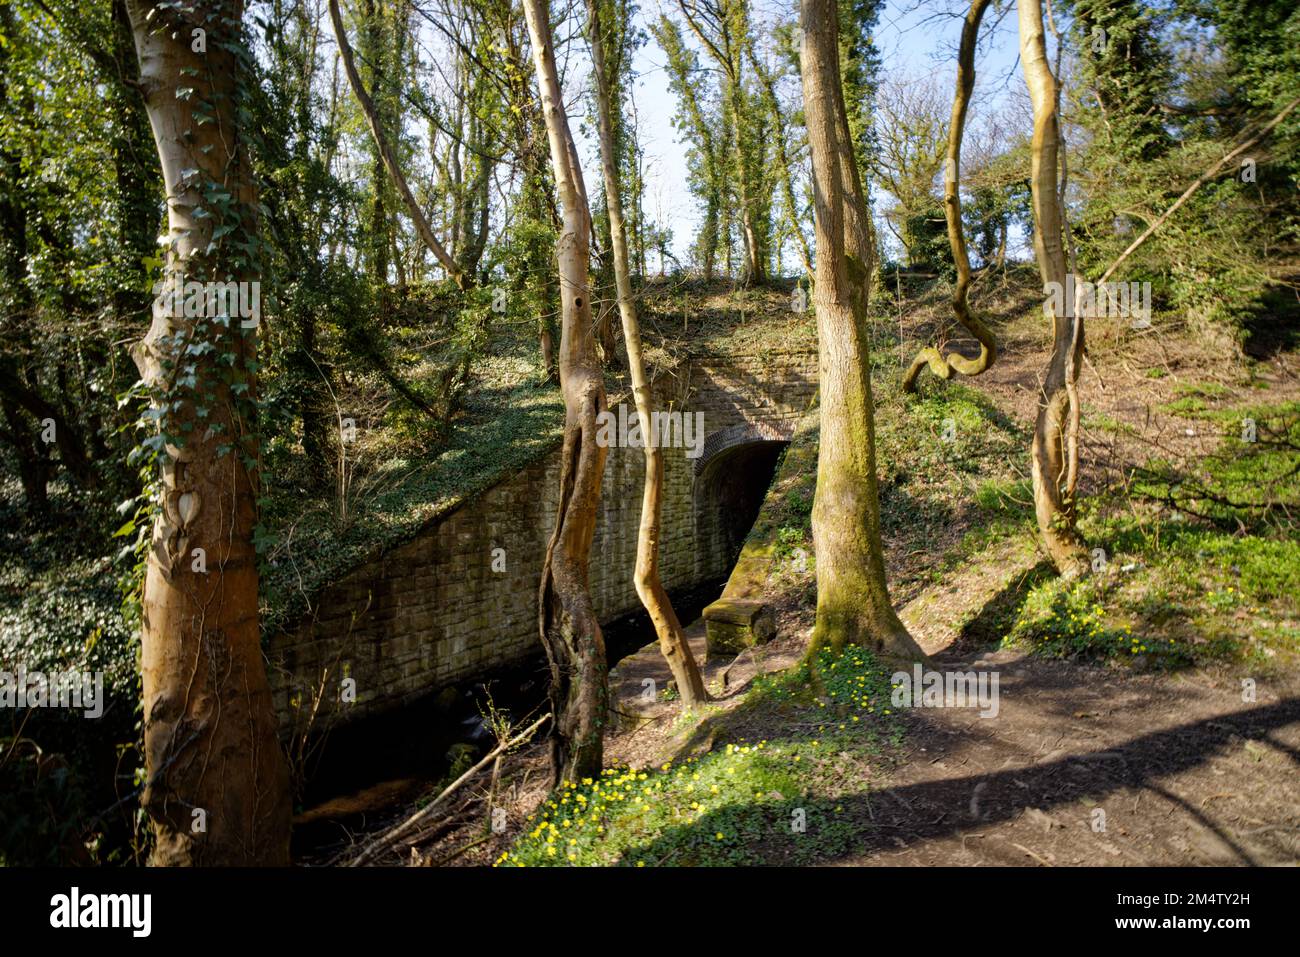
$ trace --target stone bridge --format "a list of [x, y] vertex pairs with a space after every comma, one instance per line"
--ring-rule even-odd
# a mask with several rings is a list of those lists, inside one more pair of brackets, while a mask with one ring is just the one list
[[[325, 688], [314, 727], [345, 722], [405, 705], [443, 689], [542, 654], [537, 631], [537, 590], [546, 547], [555, 520], [560, 456], [559, 442], [529, 465], [431, 523], [406, 542], [388, 548], [322, 591], [311, 614], [271, 637], [268, 653], [273, 694], [284, 732], [300, 726], [315, 697], [312, 689]], [[704, 442], [692, 458], [683, 447], [666, 448], [660, 571], [667, 589], [680, 590], [725, 578], [758, 511], [779, 456], [816, 394], [817, 354], [803, 352], [754, 356], [699, 354], [656, 379], [656, 409], [703, 414]], [[590, 590], [602, 623], [641, 609], [632, 581], [644, 475], [643, 450], [612, 446], [606, 462], [590, 571]], [[345, 677], [354, 681], [355, 701], [341, 701], [334, 691]]]

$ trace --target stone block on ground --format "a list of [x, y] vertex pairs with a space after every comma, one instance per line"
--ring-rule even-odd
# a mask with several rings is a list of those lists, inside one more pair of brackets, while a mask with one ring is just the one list
[[756, 644], [763, 644], [774, 638], [776, 630], [774, 618], [764, 602], [750, 599], [737, 599], [721, 598], [704, 609], [703, 616], [706, 624], [708, 656], [733, 656]]

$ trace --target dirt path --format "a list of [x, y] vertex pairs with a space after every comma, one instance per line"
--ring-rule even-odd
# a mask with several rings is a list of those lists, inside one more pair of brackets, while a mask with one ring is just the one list
[[[927, 589], [902, 611], [941, 670], [987, 670], [1000, 676], [998, 717], [984, 720], [976, 709], [919, 709], [911, 712], [903, 754], [856, 812], [867, 814], [878, 839], [845, 863], [877, 865], [992, 864], [1085, 865], [1295, 864], [1300, 861], [1300, 679], [1294, 673], [1255, 678], [1253, 701], [1242, 686], [1252, 675], [1237, 668], [1164, 675], [1033, 658], [1008, 650], [977, 656], [955, 644], [963, 623], [1036, 559], [1008, 541], [1003, 550]], [[1214, 377], [1217, 368], [1180, 348], [1170, 353], [1154, 340], [1107, 352], [1085, 371], [1080, 385], [1085, 406], [1191, 446], [1190, 431], [1154, 410], [1173, 396], [1180, 376]], [[1034, 413], [1036, 343], [1014, 339], [989, 375], [969, 382], [989, 394], [1006, 413], [1028, 424]], [[1093, 440], [1084, 450], [1085, 463], [1101, 471], [1131, 462], [1136, 451]], [[1294, 355], [1275, 355], [1263, 376], [1272, 380], [1270, 400], [1294, 393]], [[1158, 363], [1171, 374], [1154, 380], [1136, 370]]]
[[[1090, 865], [1275, 865], [1300, 863], [1300, 682], [1293, 674], [1256, 680], [1253, 701], [1243, 700], [1243, 676], [1232, 671], [1145, 674], [1030, 657], [1018, 651], [1003, 650], [975, 656], [939, 652], [934, 659], [935, 670], [998, 674], [997, 716], [982, 718], [978, 708], [917, 708], [908, 713], [904, 744], [856, 796], [838, 799], [863, 839], [856, 854], [824, 863], [856, 865]], [[621, 665], [613, 686], [620, 711], [639, 714], [608, 741], [609, 759], [647, 767], [678, 753], [668, 726], [676, 705], [638, 701], [644, 678], [662, 688], [670, 675], [653, 645]], [[729, 689], [713, 684], [724, 708], [743, 700], [744, 686], [756, 669], [744, 658], [732, 669]], [[802, 644], [792, 635], [763, 657], [764, 671], [790, 666]], [[725, 662], [713, 662], [705, 671], [715, 683]]]
[[[983, 719], [976, 708], [911, 709], [903, 745], [843, 808], [863, 837], [859, 851], [831, 863], [855, 865], [1271, 865], [1300, 863], [1300, 676], [1288, 672], [1252, 676], [1239, 665], [1169, 674], [1042, 659], [1015, 650], [981, 651], [962, 635], [965, 625], [1038, 565], [1041, 557], [1029, 539], [1009, 538], [914, 596], [900, 613], [941, 671], [986, 671], [999, 677], [997, 716]], [[1082, 392], [1088, 407], [1190, 447], [1179, 422], [1156, 411], [1174, 396], [1181, 375], [1206, 374], [1177, 349], [1173, 363], [1157, 341], [1102, 355], [1083, 377]], [[610, 741], [613, 758], [648, 765], [671, 753], [672, 739], [657, 727], [674, 707], [631, 702], [648, 677], [661, 688], [669, 675], [653, 645], [621, 666], [615, 695], [642, 716]], [[1040, 342], [1012, 336], [998, 365], [984, 378], [965, 381], [987, 393], [1005, 413], [1025, 423], [1032, 421]], [[1093, 438], [1084, 450], [1086, 465], [1101, 473], [1130, 463], [1144, 451]], [[796, 660], [808, 621], [785, 621], [765, 671]], [[739, 700], [754, 664], [742, 660], [734, 667], [728, 689], [716, 688], [724, 708]], [[1279, 356], [1276, 379], [1288, 395], [1294, 388], [1293, 356]], [[1137, 371], [1158, 361], [1172, 373], [1156, 380]], [[710, 664], [708, 677], [716, 679], [721, 665]], [[1242, 680], [1253, 679], [1253, 698]]]
[[844, 863], [879, 865], [1110, 865], [1283, 864], [1300, 862], [1300, 697], [1294, 680], [1258, 684], [1254, 703], [1243, 703], [1241, 681], [1234, 675], [1141, 676], [1000, 652], [973, 661], [938, 656], [940, 669], [988, 669], [1000, 675], [998, 716], [985, 720], [975, 709], [915, 709], [900, 762], [864, 800], [880, 839]]
[[[934, 582], [913, 574], [895, 593], [905, 604], [900, 613], [940, 670], [997, 674], [997, 717], [981, 718], [979, 708], [917, 708], [906, 712], [902, 744], [864, 753], [851, 794], [835, 797], [856, 836], [854, 849], [823, 864], [1076, 866], [1300, 864], [1300, 673], [1275, 664], [1268, 673], [1252, 674], [1242, 664], [1170, 673], [1044, 659], [1013, 650], [991, 650], [1000, 637], [979, 623], [1040, 566], [1042, 557], [1030, 533], [1004, 538]], [[1095, 353], [1080, 382], [1086, 416], [1100, 414], [1137, 427], [1141, 442], [1084, 429], [1083, 468], [1092, 492], [1150, 454], [1150, 441], [1193, 456], [1209, 441], [1160, 408], [1191, 383], [1211, 379], [1235, 384], [1240, 370], [1216, 365], [1196, 345], [1150, 338]], [[606, 763], [645, 767], [714, 747], [714, 735], [677, 722], [678, 704], [662, 694], [672, 677], [653, 643], [620, 663], [610, 680], [618, 724], [606, 738]], [[743, 703], [755, 675], [789, 668], [801, 658], [810, 632], [812, 608], [795, 595], [776, 598], [779, 638], [738, 660], [704, 662], [714, 717]], [[987, 394], [1006, 415], [1028, 426], [1044, 348], [1039, 328], [1023, 323], [1002, 331], [1004, 354], [986, 376], [961, 380]], [[423, 863], [485, 864], [510, 845], [510, 833], [483, 844], [481, 806], [422, 843], [414, 858]], [[508, 802], [513, 820], [533, 812], [548, 792], [544, 753], [537, 747], [517, 756]], [[1272, 400], [1300, 395], [1300, 355], [1278, 351], [1259, 374]], [[914, 555], [919, 568], [939, 561], [965, 529], [956, 523]], [[695, 622], [688, 632], [697, 660], [704, 661], [703, 623]]]

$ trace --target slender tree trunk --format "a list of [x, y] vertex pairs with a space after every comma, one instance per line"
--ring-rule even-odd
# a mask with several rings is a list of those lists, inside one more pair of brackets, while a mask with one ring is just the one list
[[740, 220], [745, 258], [742, 280], [743, 285], [760, 285], [766, 281], [766, 269], [762, 250], [754, 220], [753, 200], [749, 161], [745, 151], [744, 134], [745, 112], [740, 81], [738, 62], [729, 81], [729, 98], [733, 119], [733, 149], [736, 166], [736, 175], [740, 214]]
[[[257, 331], [238, 318], [177, 316], [162, 299], [155, 301], [151, 329], [133, 353], [153, 397], [163, 440], [160, 514], [156, 520], [144, 587], [141, 662], [143, 675], [146, 784], [141, 801], [153, 824], [155, 865], [287, 865], [290, 812], [287, 766], [277, 740], [277, 726], [259, 640], [257, 561], [253, 541], [258, 483], [254, 361]], [[238, 123], [238, 89], [249, 55], [241, 50], [241, 0], [181, 8], [130, 0], [129, 10], [140, 66], [140, 77], [168, 197], [168, 274], [194, 282], [257, 280], [257, 199]], [[197, 29], [205, 30], [206, 52], [195, 51]]]
[[1048, 61], [1040, 0], [1018, 0], [1020, 50], [1025, 78], [1033, 108], [1034, 125], [1031, 149], [1031, 191], [1035, 223], [1034, 246], [1046, 293], [1051, 284], [1062, 293], [1051, 298], [1061, 306], [1052, 310], [1053, 346], [1040, 394], [1032, 448], [1032, 477], [1036, 515], [1047, 553], [1061, 574], [1070, 578], [1088, 571], [1087, 553], [1075, 527], [1075, 500], [1068, 484], [1074, 452], [1069, 446], [1069, 424], [1073, 414], [1071, 398], [1082, 361], [1084, 339], [1083, 320], [1073, 302], [1066, 302], [1067, 265], [1064, 241], [1064, 211], [1059, 192], [1060, 146], [1057, 80]]
[[380, 125], [375, 105], [365, 88], [355, 67], [353, 55], [342, 21], [338, 0], [329, 0], [329, 12], [345, 73], [366, 119], [383, 164], [402, 199], [421, 239], [434, 255], [452, 280], [462, 289], [470, 286], [471, 282], [437, 239], [428, 220], [411, 191], [395, 155]]
[[914, 360], [903, 380], [904, 391], [913, 393], [919, 373], [927, 366], [939, 379], [946, 379], [954, 372], [969, 376], [980, 375], [996, 361], [997, 350], [994, 335], [969, 309], [968, 292], [971, 281], [971, 267], [963, 230], [960, 191], [960, 169], [961, 147], [966, 119], [975, 81], [974, 59], [980, 24], [991, 0], [973, 0], [965, 21], [959, 48], [956, 86], [949, 128], [944, 177], [944, 205], [948, 236], [957, 274], [952, 306], [956, 319], [980, 342], [980, 354], [973, 360], [955, 351], [945, 355], [935, 347], [923, 349]]
[[815, 545], [818, 605], [812, 647], [840, 649], [847, 644], [863, 644], [889, 656], [917, 659], [925, 657], [892, 609], [886, 584], [880, 528], [866, 307], [872, 254], [863, 196], [857, 178], [840, 81], [837, 0], [803, 0], [801, 9], [803, 94], [813, 165], [817, 267], [815, 299], [819, 341], [821, 420], [817, 483], [812, 518]]
[[676, 681], [684, 709], [692, 709], [709, 697], [677, 616], [659, 577], [658, 553], [664, 467], [662, 451], [653, 440], [653, 398], [645, 367], [637, 313], [632, 294], [627, 242], [612, 124], [609, 88], [597, 0], [588, 1], [597, 115], [618, 302], [638, 418], [642, 427], [646, 468], [635, 572], [635, 586], [655, 628], [663, 654]]
[[[747, 46], [747, 52], [763, 91], [764, 99], [774, 126], [775, 145], [775, 158], [780, 176], [783, 197], [789, 213], [791, 230], [796, 240], [801, 260], [807, 275], [812, 277], [814, 270], [810, 248], [800, 223], [800, 211], [795, 195], [791, 161], [785, 129], [786, 117], [782, 114], [773, 77], [760, 59], [751, 41]], [[782, 243], [778, 241], [776, 245], [779, 256]]]
[[[48, 420], [53, 426], [55, 443], [63, 466], [74, 480], [84, 488], [94, 488], [98, 481], [82, 430], [57, 406], [45, 399], [38, 390], [39, 384], [34, 374], [29, 370], [26, 381], [9, 357], [0, 357], [0, 395], [29, 413], [39, 424]], [[25, 278], [18, 283], [19, 297], [23, 298], [27, 286]], [[67, 391], [56, 386], [53, 391], [66, 395]], [[37, 432], [42, 430], [38, 424]]]
[[709, 194], [699, 237], [702, 273], [705, 281], [711, 283], [716, 276], [716, 255], [719, 227], [720, 189], [711, 181], [715, 178], [710, 176]]
[[549, 542], [539, 590], [539, 627], [551, 668], [551, 700], [553, 711], [553, 766], [557, 781], [599, 776], [603, 758], [603, 735], [608, 713], [607, 669], [603, 637], [589, 593], [588, 570], [606, 450], [596, 442], [597, 416], [606, 409], [606, 397], [592, 332], [589, 271], [590, 211], [577, 152], [564, 110], [551, 33], [548, 0], [523, 0], [563, 220], [556, 246], [561, 286], [562, 327], [559, 360], [560, 382], [566, 408], [559, 504], [554, 531]]

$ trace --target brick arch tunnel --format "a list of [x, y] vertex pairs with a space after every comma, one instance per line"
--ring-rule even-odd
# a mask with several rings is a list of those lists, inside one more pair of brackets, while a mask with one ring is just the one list
[[712, 523], [714, 534], [720, 536], [726, 553], [732, 561], [739, 553], [744, 541], [758, 514], [780, 458], [791, 437], [789, 427], [759, 421], [742, 423], [713, 433], [706, 438], [701, 455], [694, 463], [693, 502], [697, 525]]

